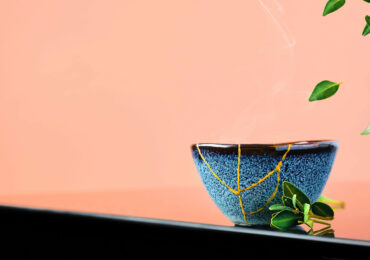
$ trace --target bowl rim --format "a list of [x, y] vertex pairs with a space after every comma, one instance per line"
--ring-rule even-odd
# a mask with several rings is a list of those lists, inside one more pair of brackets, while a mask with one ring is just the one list
[[290, 144], [292, 149], [297, 149], [301, 150], [308, 149], [323, 147], [334, 146], [338, 148], [339, 144], [337, 140], [324, 139], [322, 140], [312, 140], [298, 141], [294, 141], [275, 143], [249, 143], [251, 144], [243, 143], [238, 144], [234, 143], [195, 143], [191, 145], [192, 150], [197, 149], [197, 144], [201, 149], [201, 147], [206, 148], [223, 148], [227, 149], [232, 148], [236, 148], [240, 145], [241, 148], [246, 149], [251, 148], [249, 149], [257, 148], [262, 149], [260, 148], [273, 149], [286, 149]]

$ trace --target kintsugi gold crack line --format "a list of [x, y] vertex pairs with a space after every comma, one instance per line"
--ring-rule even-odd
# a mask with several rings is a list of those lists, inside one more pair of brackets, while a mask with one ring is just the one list
[[[229, 186], [214, 172], [209, 164], [206, 160], [201, 152], [198, 143], [196, 146], [200, 156], [209, 169], [216, 179], [217, 179], [234, 194], [238, 196], [243, 216], [246, 223], [249, 224], [249, 222], [246, 217], [246, 215], [250, 215], [258, 213], [262, 211], [272, 200], [275, 196], [277, 192], [280, 179], [280, 174], [282, 163], [285, 159], [291, 148], [291, 144], [289, 144], [287, 150], [284, 154], [279, 162], [274, 169], [262, 178], [256, 182], [249, 186], [243, 189], [240, 189], [240, 165], [241, 151], [241, 147], [238, 143], [238, 155], [237, 178], [237, 190], [233, 189]], [[278, 173], [276, 186], [274, 192], [263, 206], [257, 210], [252, 212], [245, 212], [243, 204], [241, 197], [241, 192], [245, 191], [257, 186], [271, 176], [274, 172]]]

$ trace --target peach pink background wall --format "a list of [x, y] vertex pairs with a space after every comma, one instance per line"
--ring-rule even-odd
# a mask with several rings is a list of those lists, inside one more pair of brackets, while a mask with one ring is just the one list
[[[330, 180], [346, 181], [352, 179], [370, 180], [370, 136], [359, 136], [370, 121], [370, 37], [361, 36], [365, 15], [370, 13], [370, 6], [362, 1], [352, 1], [340, 10], [325, 17], [321, 15], [326, 1], [274, 1], [268, 0], [236, 1], [0, 1], [0, 193], [30, 193], [84, 190], [127, 189], [157, 187], [202, 186], [190, 155], [190, 145], [196, 142], [261, 143], [316, 139], [337, 139], [341, 144]], [[309, 103], [308, 98], [315, 84], [324, 79], [344, 82], [336, 95], [321, 102]]]

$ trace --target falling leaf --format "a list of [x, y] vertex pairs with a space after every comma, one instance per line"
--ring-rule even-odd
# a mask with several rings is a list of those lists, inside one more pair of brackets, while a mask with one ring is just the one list
[[309, 101], [311, 102], [313, 101], [325, 99], [330, 97], [336, 93], [341, 83], [336, 83], [331, 81], [325, 80], [317, 84], [312, 93], [310, 97], [309, 96]]
[[345, 4], [345, 0], [329, 0], [326, 5], [324, 9], [323, 16], [325, 16], [333, 12], [334, 12], [340, 8]]
[[370, 134], [370, 122], [367, 127], [361, 134], [361, 135], [365, 135]]
[[367, 15], [365, 18], [366, 24], [362, 33], [363, 36], [365, 36], [370, 33], [370, 16]]

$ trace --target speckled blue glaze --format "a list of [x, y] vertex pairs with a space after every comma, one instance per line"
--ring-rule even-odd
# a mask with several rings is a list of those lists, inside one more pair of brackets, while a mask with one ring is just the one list
[[[294, 184], [306, 193], [312, 202], [316, 201], [319, 197], [328, 179], [336, 154], [339, 144], [335, 141], [309, 141], [291, 143], [291, 148], [282, 164], [279, 185], [276, 195], [269, 205], [281, 202], [283, 181], [288, 181]], [[247, 187], [261, 179], [272, 170], [274, 169], [286, 151], [289, 143], [271, 145], [263, 144], [241, 144], [241, 151], [240, 174], [240, 189]], [[218, 207], [229, 220], [238, 225], [247, 225], [242, 212], [238, 196], [234, 194], [214, 176], [199, 154], [196, 145], [192, 145], [192, 153], [195, 164], [202, 181], [208, 193]], [[202, 154], [213, 170], [218, 176], [222, 180], [231, 188], [237, 190], [238, 145], [234, 144], [198, 144]], [[262, 207], [268, 200], [273, 193], [276, 187], [278, 173], [276, 172], [267, 179], [252, 189], [241, 192], [241, 197], [245, 212], [253, 212]], [[269, 225], [272, 212], [266, 208], [257, 214], [247, 215], [247, 219], [250, 225]]]

